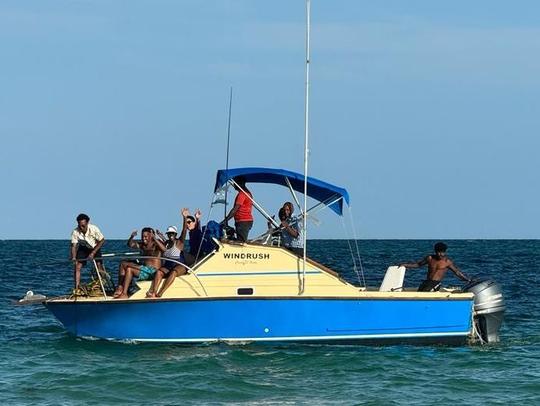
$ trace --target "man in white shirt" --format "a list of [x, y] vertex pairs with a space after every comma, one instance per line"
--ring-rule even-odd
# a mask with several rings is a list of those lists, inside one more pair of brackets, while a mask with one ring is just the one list
[[[102, 256], [100, 250], [105, 241], [104, 237], [98, 227], [92, 224], [89, 224], [90, 219], [88, 215], [81, 213], [76, 218], [78, 225], [73, 231], [71, 235], [71, 260], [75, 261], [74, 268], [74, 281], [76, 291], [79, 287], [81, 270], [86, 263], [85, 259], [93, 260], [94, 258]], [[101, 270], [102, 268], [102, 262], [99, 260], [95, 260]]]

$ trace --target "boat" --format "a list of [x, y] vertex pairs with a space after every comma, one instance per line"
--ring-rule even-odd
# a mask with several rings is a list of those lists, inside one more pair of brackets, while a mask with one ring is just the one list
[[[478, 281], [465, 289], [452, 289], [435, 292], [418, 292], [414, 289], [403, 288], [404, 267], [390, 266], [380, 286], [374, 287], [356, 286], [340, 277], [337, 272], [309, 258], [304, 259], [267, 238], [270, 232], [246, 243], [215, 238], [215, 249], [196, 263], [186, 275], [178, 277], [162, 298], [146, 298], [145, 293], [150, 287], [150, 281], [136, 282], [137, 290], [127, 299], [113, 299], [104, 289], [99, 297], [83, 296], [50, 298], [42, 302], [65, 327], [68, 332], [78, 337], [135, 342], [207, 343], [212, 342], [247, 343], [254, 342], [392, 343], [397, 342], [455, 344], [498, 341], [498, 332], [504, 311], [504, 301], [499, 285], [492, 281]], [[269, 168], [238, 168], [217, 171], [215, 192], [241, 174], [248, 183], [278, 184], [289, 188], [293, 194], [304, 189], [304, 175], [295, 172]], [[309, 177], [306, 192], [316, 203], [307, 213], [326, 207], [339, 216], [350, 199], [346, 189]]]
[[[382, 282], [377, 287], [357, 286], [343, 279], [336, 271], [307, 257], [305, 248], [301, 257], [273, 241], [273, 229], [255, 239], [242, 243], [225, 237], [213, 239], [214, 249], [188, 268], [188, 273], [177, 278], [161, 298], [145, 298], [150, 286], [150, 281], [137, 281], [133, 293], [126, 299], [113, 299], [94, 262], [96, 279], [91, 294], [61, 296], [44, 300], [43, 304], [64, 326], [68, 332], [78, 337], [135, 342], [207, 343], [212, 342], [247, 343], [254, 342], [347, 343], [390, 343], [399, 342], [461, 344], [472, 342], [490, 343], [497, 342], [505, 308], [501, 287], [492, 280], [479, 280], [461, 289], [446, 289], [436, 292], [418, 292], [404, 287], [405, 267], [389, 266]], [[303, 174], [282, 169], [250, 167], [219, 170], [216, 175], [215, 194], [231, 184], [239, 187], [234, 178], [242, 175], [247, 182], [280, 185], [289, 189], [302, 217], [303, 229], [307, 231], [307, 219], [320, 209], [326, 208], [341, 216], [350, 199], [346, 189], [308, 176], [309, 52], [309, 0], [307, 6], [305, 143]], [[258, 202], [253, 201], [254, 206], [270, 223], [275, 222]], [[302, 209], [297, 193], [303, 194], [304, 204]], [[308, 198], [317, 203], [307, 209]], [[306, 248], [306, 231], [303, 238]]]

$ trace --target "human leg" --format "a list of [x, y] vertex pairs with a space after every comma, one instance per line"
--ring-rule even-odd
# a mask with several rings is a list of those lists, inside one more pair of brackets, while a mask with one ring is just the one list
[[90, 251], [87, 247], [81, 245], [77, 246], [76, 259], [74, 266], [74, 279], [75, 289], [78, 289], [80, 284], [81, 272], [83, 266], [86, 265], [86, 261], [84, 261], [89, 255]]
[[130, 283], [134, 276], [139, 276], [139, 271], [141, 266], [130, 262], [124, 262], [122, 269], [123, 273], [122, 282], [118, 281], [118, 286], [114, 294], [114, 298], [128, 298], [127, 292], [128, 293]]
[[140, 270], [140, 265], [130, 264], [126, 266], [125, 270], [125, 274], [123, 284], [123, 289], [121, 295], [115, 298], [119, 298], [123, 299], [128, 298], [128, 293], [129, 287], [133, 277], [135, 276], [135, 277], [139, 276]]
[[156, 272], [150, 288], [146, 295], [147, 297], [151, 298], [155, 298], [156, 296], [156, 292], [158, 292], [162, 280], [163, 280], [164, 276], [168, 274], [170, 272], [167, 268], [163, 267], [156, 271]]
[[82, 266], [83, 266], [82, 262], [78, 261], [76, 261], [74, 265], [74, 281], [75, 289], [78, 289], [80, 284], [80, 279]]
[[249, 232], [252, 227], [253, 223], [253, 221], [241, 221], [243, 222], [239, 222], [235, 223], [235, 227], [236, 231], [237, 239], [238, 240], [242, 242], [246, 242], [247, 241]]
[[161, 297], [163, 294], [170, 286], [174, 281], [177, 276], [183, 275], [187, 273], [187, 272], [186, 268], [180, 265], [177, 265], [169, 274], [163, 285], [157, 294], [157, 297]]

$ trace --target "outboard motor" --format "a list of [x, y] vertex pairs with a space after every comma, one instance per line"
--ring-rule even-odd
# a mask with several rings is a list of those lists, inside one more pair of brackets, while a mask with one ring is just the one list
[[471, 282], [463, 288], [463, 292], [470, 292], [474, 293], [474, 319], [475, 327], [483, 343], [499, 342], [499, 330], [504, 318], [505, 304], [500, 285], [493, 280], [485, 279]]

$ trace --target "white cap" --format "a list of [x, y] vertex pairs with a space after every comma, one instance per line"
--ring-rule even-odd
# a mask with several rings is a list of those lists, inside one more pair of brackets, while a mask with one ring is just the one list
[[166, 231], [166, 233], [176, 233], [177, 235], [177, 227], [175, 226], [169, 226]]

